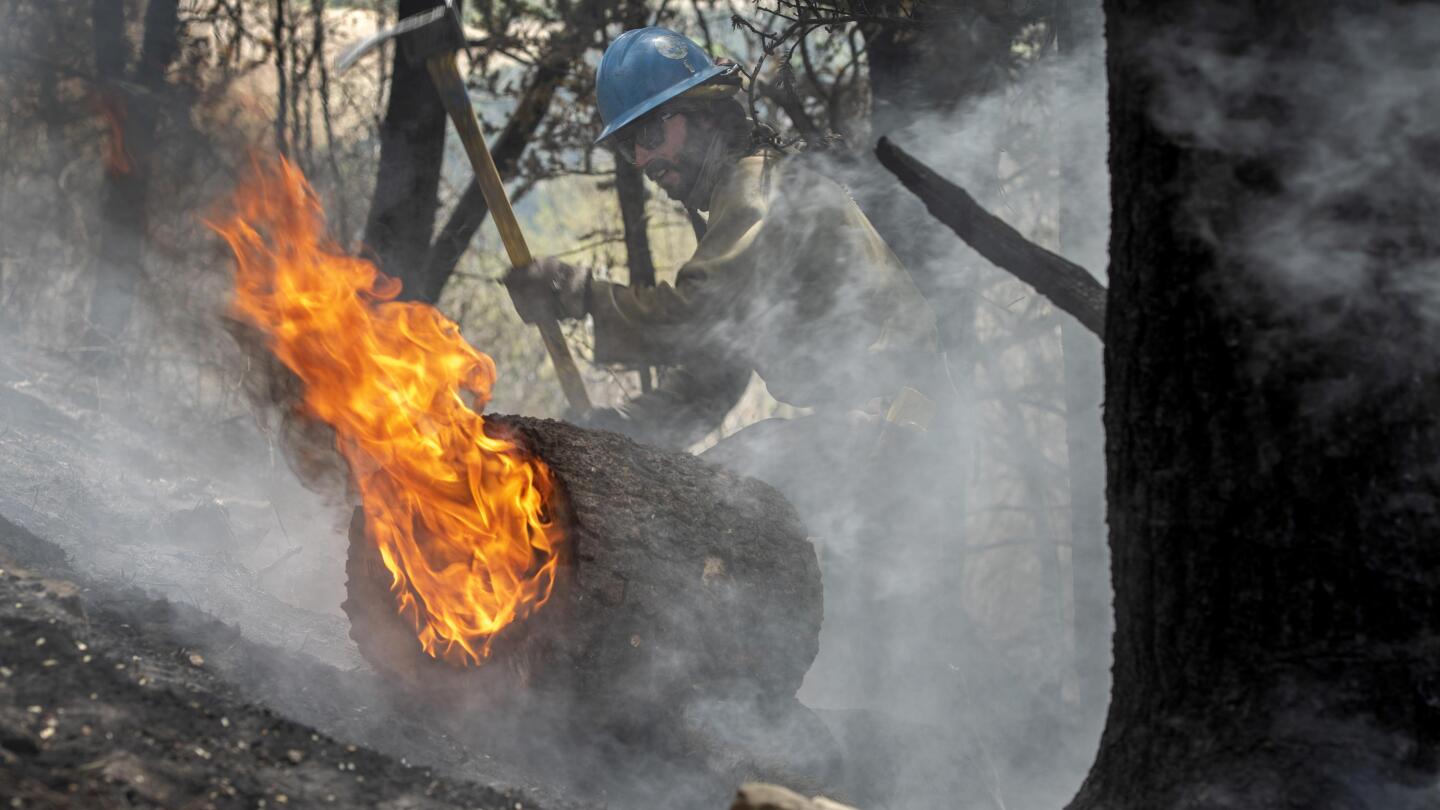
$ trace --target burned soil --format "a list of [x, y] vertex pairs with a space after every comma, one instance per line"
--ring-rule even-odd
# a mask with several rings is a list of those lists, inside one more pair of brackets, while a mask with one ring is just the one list
[[[276, 651], [258, 649], [233, 630], [191, 609], [131, 591], [115, 592], [77, 579], [59, 549], [7, 520], [0, 523], [0, 713], [0, 794], [16, 807], [224, 807], [303, 806], [449, 808], [517, 808], [537, 805], [520, 795], [444, 777], [371, 749], [348, 744], [252, 703], [218, 671], [246, 659], [269, 660]], [[316, 664], [309, 673], [323, 686], [327, 668]]]

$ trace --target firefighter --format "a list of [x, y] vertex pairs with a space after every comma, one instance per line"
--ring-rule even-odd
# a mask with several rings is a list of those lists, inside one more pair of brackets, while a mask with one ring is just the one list
[[[811, 411], [801, 418], [761, 420], [722, 440], [701, 457], [776, 487], [796, 508], [815, 540], [827, 594], [820, 661], [807, 686], [827, 705], [870, 705], [886, 680], [871, 640], [887, 636], [899, 615], [914, 615], [915, 606], [941, 604], [929, 595], [951, 592], [953, 565], [934, 553], [956, 544], [920, 541], [957, 524], [954, 472], [960, 466], [943, 416], [954, 411], [953, 391], [938, 344], [935, 316], [900, 263], [844, 189], [808, 164], [806, 155], [781, 156], [735, 98], [741, 84], [735, 65], [715, 64], [693, 41], [660, 27], [622, 33], [604, 54], [597, 73], [598, 106], [605, 126], [597, 141], [639, 168], [676, 201], [708, 214], [708, 227], [693, 256], [681, 266], [673, 284], [636, 287], [613, 284], [551, 257], [511, 271], [506, 279], [522, 317], [593, 318], [596, 361], [669, 367], [660, 386], [620, 407], [594, 409], [580, 421], [662, 446], [686, 447], [718, 426], [756, 372], [775, 399]], [[919, 669], [946, 676], [939, 657]]]
[[[589, 272], [549, 257], [511, 271], [506, 278], [522, 317], [593, 318], [596, 361], [668, 368], [659, 387], [619, 407], [595, 409], [580, 420], [662, 446], [685, 447], [713, 430], [739, 398], [754, 370], [776, 400], [816, 411], [806, 426], [786, 426], [819, 436], [868, 435], [854, 424], [879, 422], [902, 399], [913, 413], [923, 413], [948, 386], [932, 312], [904, 269], [845, 190], [795, 157], [782, 158], [735, 97], [741, 87], [737, 65], [714, 63], [696, 43], [668, 29], [653, 27], [626, 31], [605, 52], [597, 72], [597, 102], [605, 126], [596, 143], [610, 147], [688, 208], [708, 213], [708, 227], [693, 256], [679, 270], [674, 283], [634, 288], [596, 279]], [[757, 426], [749, 440], [771, 445], [777, 425]]]

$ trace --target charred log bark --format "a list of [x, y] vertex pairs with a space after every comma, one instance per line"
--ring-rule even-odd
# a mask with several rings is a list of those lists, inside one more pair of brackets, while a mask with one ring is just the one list
[[734, 476], [688, 455], [651, 449], [612, 433], [587, 430], [555, 421], [505, 417], [490, 419], [491, 428], [517, 437], [549, 465], [561, 487], [569, 557], [548, 604], [497, 637], [491, 659], [479, 668], [462, 669], [429, 657], [420, 649], [413, 628], [399, 616], [372, 543], [363, 534], [359, 517], [352, 526], [346, 611], [352, 622], [352, 635], [366, 659], [402, 686], [513, 702], [530, 693], [567, 704], [570, 711], [602, 720], [648, 725], [677, 715], [696, 700], [733, 698], [788, 707], [817, 652], [823, 601], [815, 553], [794, 510], [776, 491], [755, 480]]
[[902, 183], [924, 201], [931, 214], [951, 228], [958, 236], [984, 257], [1028, 284], [1097, 335], [1103, 336], [1105, 307], [1105, 288], [1085, 269], [1031, 242], [1009, 225], [986, 211], [963, 189], [949, 182], [883, 137], [875, 150], [882, 164], [899, 178]]
[[[351, 635], [364, 657], [400, 689], [510, 707], [533, 696], [580, 719], [625, 720], [644, 726], [679, 717], [695, 698], [738, 701], [791, 717], [800, 706], [793, 697], [817, 652], [823, 607], [818, 560], [794, 507], [769, 485], [724, 471], [689, 454], [650, 448], [614, 433], [584, 429], [561, 422], [515, 417], [487, 417], [488, 429], [519, 441], [543, 460], [557, 480], [556, 519], [567, 531], [557, 583], [548, 603], [497, 637], [491, 658], [479, 668], [462, 668], [433, 659], [421, 650], [414, 628], [400, 616], [375, 545], [365, 535], [359, 510], [352, 521], [345, 610], [352, 623]], [[318, 491], [343, 492], [347, 482], [330, 427], [302, 413], [300, 380], [264, 349], [264, 339], [250, 326], [229, 320], [229, 332], [254, 365], [243, 381], [248, 398], [281, 414], [279, 447], [299, 479]]]

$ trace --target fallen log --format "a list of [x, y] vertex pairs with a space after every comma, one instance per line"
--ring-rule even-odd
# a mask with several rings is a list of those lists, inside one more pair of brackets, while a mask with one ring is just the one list
[[794, 509], [774, 490], [756, 480], [735, 476], [688, 455], [645, 447], [617, 434], [583, 429], [561, 422], [514, 417], [487, 417], [487, 428], [508, 435], [538, 455], [556, 477], [563, 500], [554, 510], [566, 527], [568, 549], [550, 601], [525, 620], [501, 631], [485, 664], [464, 668], [431, 657], [420, 649], [414, 629], [398, 612], [374, 544], [364, 535], [361, 515], [352, 523], [345, 610], [352, 623], [351, 634], [367, 661], [403, 686], [434, 696], [438, 692], [508, 703], [535, 695], [607, 721], [616, 719], [648, 725], [677, 715], [694, 701], [741, 695], [751, 704], [795, 705], [794, 695], [817, 652], [822, 609], [820, 577], [815, 552]]
[[877, 158], [909, 190], [920, 198], [932, 214], [984, 258], [1028, 284], [1103, 340], [1107, 292], [1105, 287], [1086, 269], [1030, 241], [1002, 220], [989, 213], [963, 189], [948, 181], [886, 138], [881, 138], [875, 150]]

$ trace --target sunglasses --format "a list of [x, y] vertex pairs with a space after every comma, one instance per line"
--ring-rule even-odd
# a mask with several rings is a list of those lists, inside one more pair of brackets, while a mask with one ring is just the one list
[[679, 114], [678, 112], [666, 112], [658, 115], [647, 117], [633, 124], [624, 132], [615, 136], [614, 143], [616, 151], [631, 164], [635, 163], [635, 154], [637, 146], [650, 150], [656, 149], [665, 141], [665, 122]]

